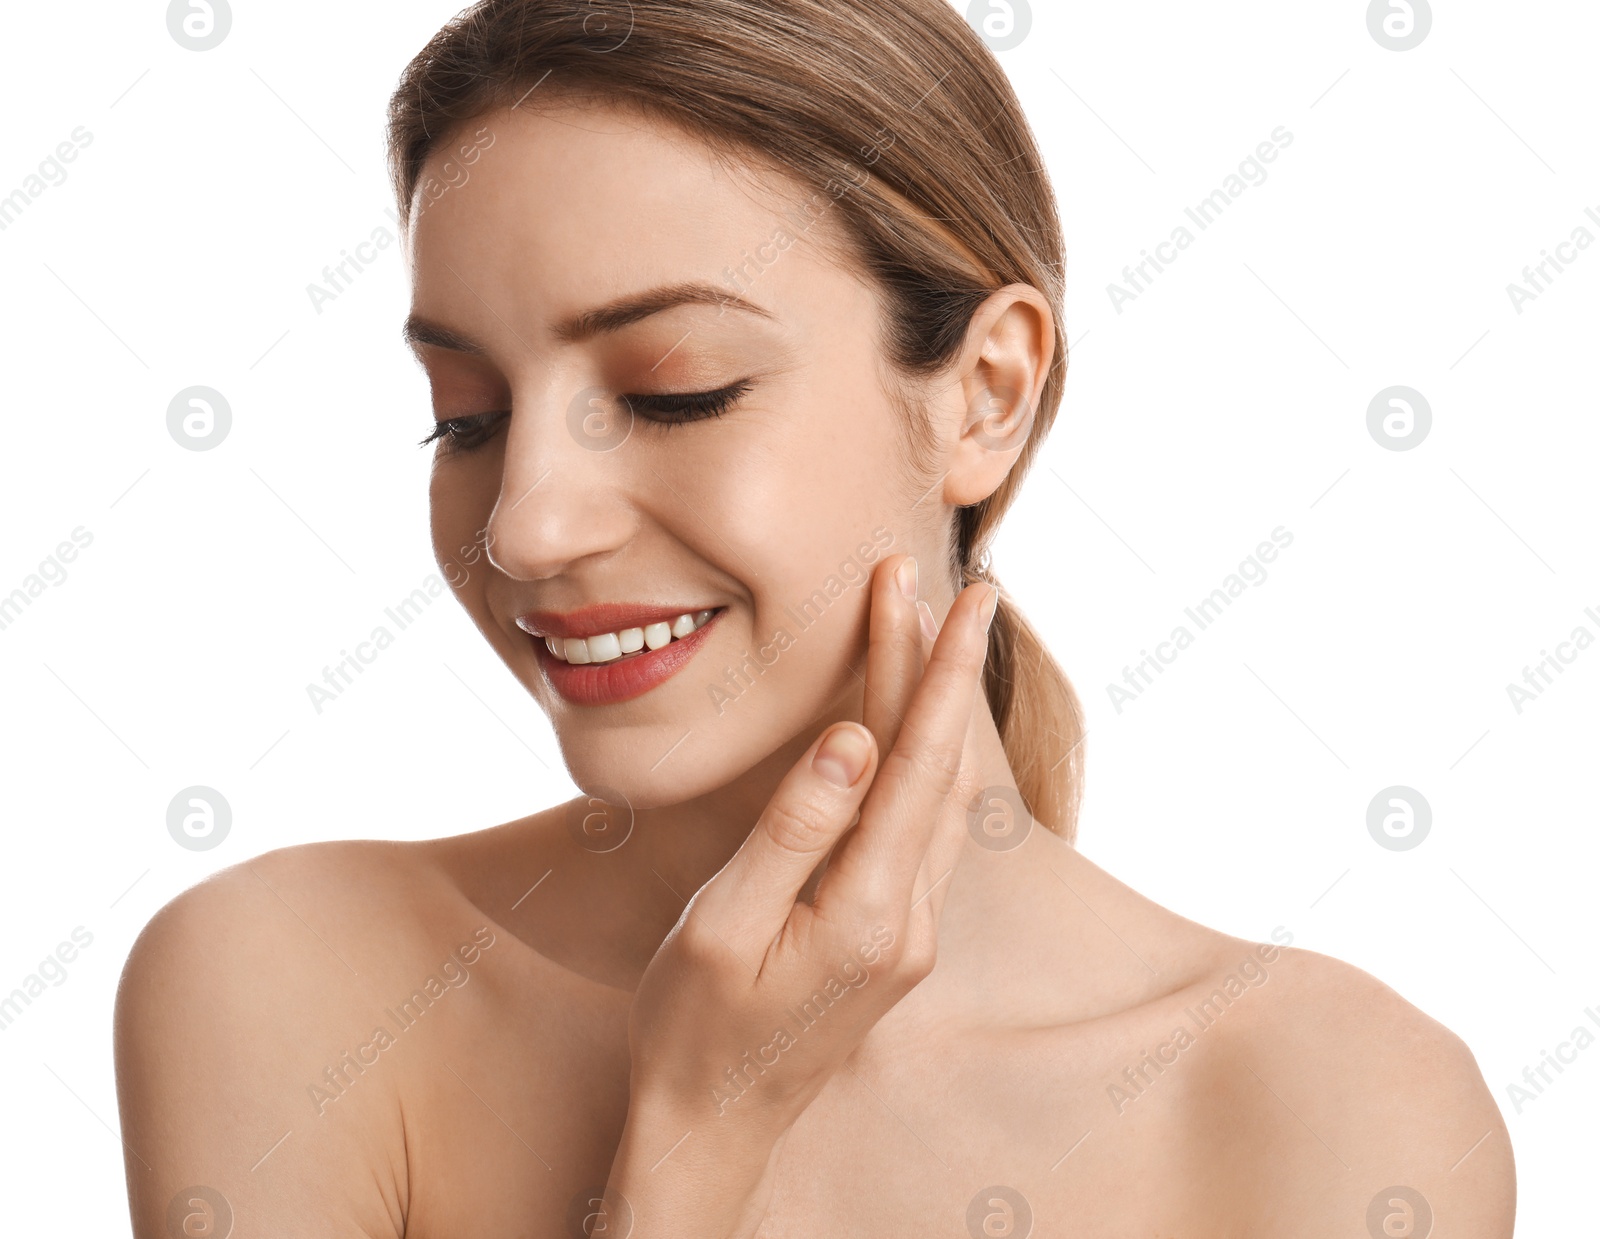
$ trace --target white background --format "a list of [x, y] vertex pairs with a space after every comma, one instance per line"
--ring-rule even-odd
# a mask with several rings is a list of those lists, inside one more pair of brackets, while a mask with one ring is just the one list
[[[1194, 919], [1254, 939], [1285, 926], [1296, 943], [1365, 967], [1467, 1040], [1506, 1114], [1516, 1153], [1524, 1234], [1590, 1228], [1600, 1047], [1587, 1050], [1519, 1113], [1506, 1088], [1597, 1009], [1594, 764], [1600, 648], [1587, 650], [1519, 714], [1505, 688], [1581, 624], [1600, 637], [1600, 569], [1594, 549], [1597, 404], [1592, 381], [1600, 246], [1587, 250], [1519, 313], [1506, 286], [1600, 209], [1594, 4], [1441, 3], [1420, 46], [1394, 52], [1369, 35], [1365, 2], [1069, 5], [1036, 3], [1029, 37], [1000, 56], [1045, 147], [1067, 234], [1071, 365], [1061, 420], [996, 550], [996, 571], [1043, 630], [1085, 699], [1091, 728], [1082, 851], [1139, 890]], [[113, 991], [130, 942], [157, 907], [213, 870], [288, 843], [351, 837], [424, 838], [503, 822], [572, 794], [544, 719], [446, 595], [319, 716], [305, 689], [434, 570], [425, 521], [427, 390], [397, 337], [409, 294], [395, 246], [317, 314], [306, 287], [390, 217], [381, 141], [385, 101], [403, 64], [454, 9], [449, 2], [236, 4], [230, 35], [212, 51], [186, 51], [169, 36], [160, 2], [7, 9], [0, 195], [11, 193], [80, 125], [93, 141], [0, 235], [0, 324], [8, 389], [0, 595], [18, 586], [80, 525], [93, 541], [0, 636], [7, 817], [0, 992], [9, 992], [77, 925], [94, 941], [0, 1039], [7, 1232], [113, 1234], [127, 1231], [110, 1043]], [[1106, 691], [1280, 524], [1294, 541], [1245, 595], [1120, 712]], [[1281, 125], [1293, 143], [1144, 293], [1116, 309], [1106, 290]], [[212, 451], [185, 451], [167, 432], [168, 401], [192, 384], [220, 390], [233, 410], [230, 436]], [[167, 834], [168, 802], [196, 783], [222, 791], [234, 817], [221, 847], [192, 853]], [[1417, 789], [1432, 807], [1432, 832], [1412, 851], [1381, 848], [1367, 830], [1367, 804], [1393, 784]], [[1368, 402], [1393, 384], [1424, 394], [1433, 428], [1415, 449], [1388, 451], [1367, 431]]]

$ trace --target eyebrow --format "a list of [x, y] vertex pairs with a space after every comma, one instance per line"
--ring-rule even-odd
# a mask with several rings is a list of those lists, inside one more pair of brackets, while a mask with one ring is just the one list
[[[613, 333], [644, 319], [681, 305], [715, 305], [724, 309], [730, 308], [775, 321], [771, 312], [724, 289], [706, 283], [682, 282], [628, 295], [605, 305], [569, 317], [552, 327], [553, 336], [563, 343], [578, 343], [599, 335]], [[473, 355], [483, 355], [488, 351], [480, 342], [416, 314], [407, 316], [402, 328], [402, 338], [410, 346], [427, 345]]]

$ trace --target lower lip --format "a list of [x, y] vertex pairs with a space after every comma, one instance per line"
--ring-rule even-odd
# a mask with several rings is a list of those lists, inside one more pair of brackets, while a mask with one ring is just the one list
[[723, 612], [719, 612], [688, 637], [673, 640], [663, 647], [602, 664], [570, 664], [551, 654], [543, 638], [531, 636], [542, 671], [549, 683], [562, 698], [574, 705], [595, 706], [621, 703], [640, 696], [666, 681], [692, 659]]

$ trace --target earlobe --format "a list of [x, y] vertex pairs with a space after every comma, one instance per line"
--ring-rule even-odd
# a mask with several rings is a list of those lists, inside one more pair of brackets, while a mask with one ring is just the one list
[[1026, 394], [1008, 386], [993, 383], [977, 385], [975, 399], [968, 404], [963, 431], [953, 446], [949, 471], [945, 478], [944, 501], [955, 506], [967, 506], [984, 500], [1000, 486], [1020, 455], [1030, 436], [1034, 420], [1034, 409]]

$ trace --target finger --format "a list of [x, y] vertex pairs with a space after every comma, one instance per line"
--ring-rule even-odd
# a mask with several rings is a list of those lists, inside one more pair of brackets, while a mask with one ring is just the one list
[[926, 670], [905, 715], [895, 747], [883, 760], [863, 803], [860, 824], [837, 851], [817, 891], [813, 906], [826, 918], [830, 909], [904, 909], [911, 903], [913, 885], [948, 797], [956, 783], [987, 651], [987, 631], [998, 596], [991, 584], [979, 583], [964, 589], [952, 606], [934, 644]]
[[[934, 828], [931, 840], [915, 878], [912, 896], [912, 908], [922, 907], [931, 917], [930, 926], [936, 931], [942, 917], [942, 909], [956, 865], [969, 840], [970, 812], [980, 790], [963, 777], [947, 799]], [[977, 766], [977, 742], [980, 711], [987, 711], [988, 703], [981, 686], [970, 715], [962, 755], [963, 771], [974, 771]]]
[[874, 576], [870, 604], [868, 645], [863, 695], [863, 722], [875, 736], [879, 753], [891, 752], [926, 661], [917, 603], [917, 560], [908, 554], [884, 561]]
[[[960, 797], [952, 795], [946, 802], [914, 881], [912, 907], [926, 899], [935, 914], [935, 926], [943, 895], [944, 879], [953, 868], [953, 861], [960, 847], [950, 848], [950, 823], [958, 817], [964, 817], [965, 806], [958, 803]], [[940, 626], [927, 602], [919, 601], [917, 605], [925, 664], [939, 635]], [[962, 768], [975, 767], [977, 711], [982, 699], [975, 696], [973, 710], [969, 718], [961, 758]]]
[[926, 601], [918, 601], [917, 605], [920, 621], [921, 644], [923, 655], [924, 667], [930, 656], [940, 630], [938, 622]]
[[[905, 555], [883, 561], [873, 579], [869, 607], [869, 637], [863, 691], [863, 722], [874, 734], [879, 754], [891, 751], [928, 658], [938, 629], [925, 602], [917, 602], [917, 562], [913, 556]], [[814, 902], [816, 888], [832, 860], [831, 854], [815, 872], [799, 898], [809, 903]], [[848, 837], [848, 830], [835, 845], [835, 849]]]
[[696, 895], [695, 911], [739, 956], [756, 967], [793, 912], [800, 888], [849, 826], [871, 782], [877, 752], [873, 736], [861, 723], [841, 722], [825, 731], [783, 778], [756, 825], [732, 858]]

